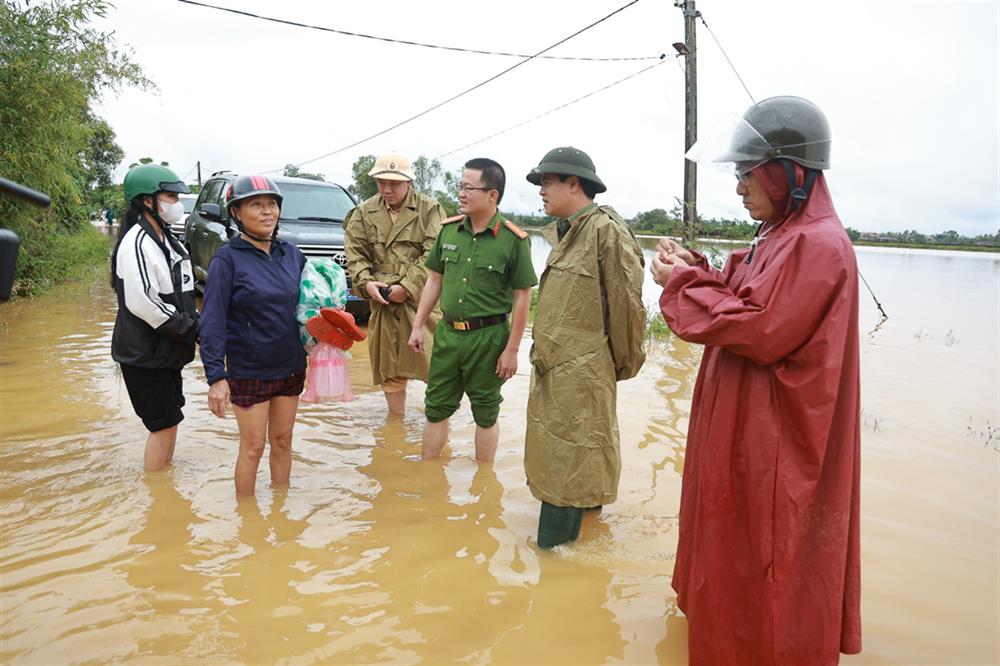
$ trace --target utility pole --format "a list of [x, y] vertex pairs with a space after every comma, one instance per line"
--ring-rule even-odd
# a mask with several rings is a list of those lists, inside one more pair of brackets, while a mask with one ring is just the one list
[[202, 187], [201, 169], [200, 164], [200, 160], [196, 162], [197, 166], [197, 177], [199, 193], [201, 191]]
[[[695, 0], [675, 0], [675, 6], [682, 9], [685, 21], [685, 41], [683, 45], [675, 45], [678, 51], [685, 56], [685, 154], [697, 140], [697, 71], [696, 62], [697, 52], [695, 19], [700, 16], [695, 7]], [[684, 232], [683, 236], [684, 244], [688, 246], [693, 244], [697, 235], [697, 164], [685, 158], [684, 164], [683, 209]]]

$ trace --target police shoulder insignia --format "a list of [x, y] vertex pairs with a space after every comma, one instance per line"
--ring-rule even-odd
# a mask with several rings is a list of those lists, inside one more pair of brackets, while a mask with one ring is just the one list
[[528, 236], [528, 232], [527, 232], [515, 224], [505, 219], [504, 222], [504, 226], [520, 238], [523, 239]]
[[442, 221], [442, 225], [449, 224], [460, 221], [464, 218], [464, 215], [458, 215], [447, 218]]

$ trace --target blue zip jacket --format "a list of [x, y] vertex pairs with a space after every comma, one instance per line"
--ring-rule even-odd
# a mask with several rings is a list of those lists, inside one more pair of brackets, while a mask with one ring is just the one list
[[305, 258], [296, 246], [279, 240], [270, 242], [270, 255], [238, 236], [216, 251], [210, 263], [201, 316], [200, 352], [209, 386], [222, 378], [274, 380], [305, 371], [306, 357], [299, 335], [296, 312], [299, 296], [299, 284]]

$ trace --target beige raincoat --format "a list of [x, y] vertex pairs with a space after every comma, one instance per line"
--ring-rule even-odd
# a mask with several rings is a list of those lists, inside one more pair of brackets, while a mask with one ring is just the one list
[[531, 353], [533, 368], [529, 393], [525, 450], [525, 469], [530, 490], [537, 499], [558, 506], [591, 507], [610, 503], [616, 500], [621, 464], [616, 406], [616, 382], [636, 376], [645, 359], [644, 334], [646, 312], [642, 302], [643, 254], [627, 225], [611, 208], [604, 206], [583, 213], [560, 242], [554, 222], [543, 229], [543, 236], [554, 246], [541, 277]]
[[369, 299], [372, 311], [368, 330], [370, 359], [374, 384], [381, 384], [389, 378], [414, 378], [426, 381], [431, 349], [439, 314], [437, 310], [428, 318], [425, 328], [425, 355], [414, 353], [407, 344], [426, 276], [424, 261], [439, 231], [444, 211], [435, 199], [417, 192], [411, 188], [394, 223], [381, 196], [377, 194], [358, 205], [345, 220], [345, 250], [353, 289], [360, 297], [369, 298], [364, 285], [373, 280], [402, 285], [410, 295], [404, 303], [383, 306]]

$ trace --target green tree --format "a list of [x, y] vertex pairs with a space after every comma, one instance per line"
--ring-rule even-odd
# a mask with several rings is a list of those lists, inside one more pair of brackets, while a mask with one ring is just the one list
[[[146, 156], [141, 158], [136, 162], [131, 163], [128, 165], [128, 169], [131, 169], [137, 166], [142, 165], [150, 164], [154, 163], [154, 159], [150, 157]], [[164, 167], [170, 167], [169, 162], [165, 161], [161, 161], [157, 163]]]
[[934, 241], [943, 244], [953, 245], [960, 244], [964, 239], [955, 230], [948, 230], [934, 235]]
[[376, 158], [373, 154], [361, 156], [352, 164], [352, 174], [353, 182], [348, 188], [352, 195], [361, 200], [365, 200], [373, 196], [377, 193], [377, 185], [374, 179], [368, 175], [369, 171], [373, 168]]
[[302, 172], [299, 167], [293, 164], [286, 164], [283, 171], [283, 175], [287, 177], [296, 177], [322, 181], [326, 180], [324, 174], [318, 173]]
[[116, 136], [112, 128], [102, 119], [91, 117], [92, 133], [80, 158], [84, 171], [85, 181], [82, 185], [88, 190], [106, 188], [112, 185], [112, 173], [124, 157], [124, 152], [115, 140]]
[[[443, 207], [447, 216], [450, 217], [459, 213], [459, 206], [457, 198], [457, 183], [460, 178], [461, 172], [452, 173], [450, 172], [445, 172], [439, 176], [442, 183], [442, 189], [435, 189], [432, 194]], [[437, 159], [433, 162], [437, 165]], [[437, 169], [440, 171], [440, 164]]]
[[425, 155], [420, 155], [413, 163], [413, 170], [415, 177], [414, 186], [417, 191], [426, 194], [433, 195], [437, 181], [441, 179], [442, 175], [442, 167], [438, 160], [429, 160]]
[[87, 220], [88, 188], [99, 188], [110, 174], [116, 154], [113, 133], [90, 109], [104, 91], [117, 91], [122, 85], [152, 86], [135, 63], [119, 50], [112, 34], [98, 31], [89, 26], [92, 17], [104, 17], [111, 5], [103, 0], [73, 0], [38, 2], [23, 0], [0, 0], [0, 107], [0, 153], [5, 177], [49, 194], [54, 205], [45, 213], [20, 202], [0, 197], [0, 219], [21, 237], [22, 247], [18, 262], [18, 278], [31, 283], [45, 280], [47, 254], [55, 247], [72, 247], [53, 238], [54, 234], [81, 229]]

